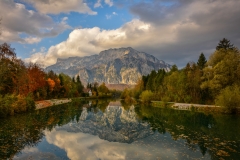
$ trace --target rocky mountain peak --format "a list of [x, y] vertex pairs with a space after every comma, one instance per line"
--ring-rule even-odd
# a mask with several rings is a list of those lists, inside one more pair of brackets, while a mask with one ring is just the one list
[[166, 71], [170, 70], [170, 65], [161, 60], [159, 60], [155, 57], [149, 54], [142, 52], [140, 52], [130, 47], [125, 48], [118, 48], [110, 49], [102, 51], [97, 55], [88, 56], [84, 57], [70, 57], [66, 59], [58, 59], [57, 63], [53, 65], [46, 68], [47, 71], [52, 70], [57, 73], [61, 73], [62, 72], [72, 77], [78, 75], [80, 75], [81, 80], [85, 83], [92, 82], [97, 82], [101, 83], [104, 82], [108, 84], [135, 84], [142, 75], [147, 75], [153, 70], [165, 69]]

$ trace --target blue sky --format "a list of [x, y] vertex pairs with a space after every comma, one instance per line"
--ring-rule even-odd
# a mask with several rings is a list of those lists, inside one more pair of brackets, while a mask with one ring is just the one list
[[86, 56], [96, 54], [103, 50], [111, 48], [132, 47], [137, 50], [151, 54], [164, 61], [171, 64], [176, 64], [180, 67], [184, 67], [187, 62], [197, 60], [202, 51], [207, 57], [214, 52], [216, 46], [220, 39], [225, 38], [229, 39], [235, 46], [239, 48], [240, 40], [240, 33], [238, 28], [240, 21], [240, 0], [230, 0], [226, 1], [222, 0], [194, 0], [190, 1], [182, 0], [37, 0], [0, 0], [0, 6], [1, 28], [0, 43], [6, 42], [16, 49], [17, 56], [27, 62], [35, 62], [41, 64], [45, 67], [55, 63], [58, 58], [65, 58], [73, 56]]

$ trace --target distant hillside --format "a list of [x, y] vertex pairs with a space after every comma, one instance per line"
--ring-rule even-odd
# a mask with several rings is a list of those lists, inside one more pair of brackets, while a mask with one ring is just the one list
[[104, 82], [107, 84], [127, 84], [134, 85], [142, 75], [147, 75], [153, 70], [165, 69], [166, 71], [170, 70], [171, 66], [163, 61], [158, 59], [151, 55], [146, 53], [137, 51], [130, 47], [127, 48], [111, 49], [100, 52], [99, 55], [95, 55], [83, 57], [70, 57], [66, 59], [58, 59], [56, 64], [50, 66], [46, 68], [47, 71], [52, 70], [57, 73], [64, 73], [72, 77], [78, 75], [80, 75], [81, 80], [86, 84], [88, 82], [96, 82], [100, 83]]

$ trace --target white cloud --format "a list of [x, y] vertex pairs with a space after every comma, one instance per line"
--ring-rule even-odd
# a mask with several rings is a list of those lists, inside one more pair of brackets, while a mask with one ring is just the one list
[[65, 23], [66, 19], [59, 23], [55, 23], [50, 16], [42, 14], [36, 12], [31, 10], [27, 10], [23, 4], [16, 3], [12, 0], [1, 0], [0, 3], [0, 14], [2, 18], [1, 26], [2, 28], [2, 34], [0, 37], [0, 42], [10, 42], [29, 43], [31, 44], [40, 42], [42, 38], [47, 37], [51, 37], [56, 36], [61, 33], [65, 30], [71, 27]]
[[113, 5], [113, 1], [111, 0], [104, 0], [105, 3], [111, 7]]
[[101, 2], [101, 0], [96, 0], [98, 1], [94, 4], [94, 8], [102, 7]]
[[31, 53], [35, 53], [36, 51], [36, 49], [34, 47], [31, 52]]
[[46, 14], [54, 14], [65, 13], [76, 12], [83, 13], [91, 15], [95, 15], [98, 13], [93, 11], [88, 7], [88, 5], [82, 0], [24, 0], [30, 3], [40, 12]]
[[220, 39], [227, 38], [238, 47], [240, 47], [238, 42], [240, 42], [240, 34], [238, 26], [240, 25], [240, 1], [235, 0], [223, 1], [211, 1], [205, 0], [201, 1], [196, 0], [192, 1], [179, 1], [186, 4], [176, 5], [168, 7], [164, 6], [164, 7], [154, 3], [139, 3], [131, 8], [131, 12], [138, 16], [140, 20], [135, 19], [114, 30], [102, 30], [97, 27], [91, 28], [77, 29], [71, 32], [67, 40], [57, 45], [51, 47], [44, 56], [37, 54], [38, 55], [33, 55], [35, 60], [39, 56], [40, 62], [45, 62], [46, 66], [56, 62], [57, 58], [66, 58], [72, 56], [83, 56], [96, 54], [103, 50], [111, 48], [126, 47], [130, 46], [140, 51], [146, 52], [155, 56], [159, 59], [163, 59], [167, 62], [173, 62], [181, 67], [185, 66], [188, 61], [196, 61], [202, 51], [208, 57], [217, 44]]
[[109, 15], [109, 14], [106, 15], [106, 19], [110, 19], [114, 16], [115, 16], [119, 15], [115, 12], [111, 12], [113, 13]]
[[41, 52], [45, 52], [46, 50], [46, 48], [45, 47], [41, 47], [40, 50]]
[[106, 15], [106, 19], [111, 19], [112, 15]]
[[153, 159], [157, 157], [161, 157], [165, 158], [174, 159], [179, 158], [178, 154], [175, 153], [179, 150], [175, 147], [172, 147], [171, 150], [166, 150], [164, 143], [159, 143], [156, 145], [142, 145], [140, 141], [140, 143], [134, 143], [130, 144], [126, 143], [110, 142], [101, 139], [97, 136], [92, 135], [79, 132], [75, 133], [60, 130], [56, 131], [54, 128], [51, 132], [47, 131], [45, 133], [47, 142], [54, 145], [58, 146], [60, 148], [65, 150], [69, 159], [75, 160], [84, 159], [92, 160], [103, 159], [115, 160], [130, 159]]
[[[76, 29], [71, 32], [67, 40], [56, 45], [51, 47], [46, 53], [39, 52], [26, 59], [27, 62], [36, 62], [48, 66], [52, 64], [56, 63], [57, 58], [64, 58], [76, 56], [84, 56], [96, 54], [105, 49], [111, 48], [112, 47], [133, 46], [133, 47], [137, 46], [140, 42], [144, 41], [144, 42], [148, 40], [148, 36], [149, 30], [151, 26], [145, 23], [138, 20], [134, 20], [115, 30], [102, 30], [97, 27], [92, 28]], [[132, 38], [136, 38], [133, 42]]]
[[34, 44], [32, 43], [37, 43], [41, 41], [41, 38], [35, 37], [26, 37], [28, 38], [24, 38], [24, 42], [22, 43]]

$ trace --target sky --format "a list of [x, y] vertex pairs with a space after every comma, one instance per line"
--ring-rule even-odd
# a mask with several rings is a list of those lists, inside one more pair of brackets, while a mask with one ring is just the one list
[[184, 67], [188, 62], [197, 62], [200, 54], [203, 52], [207, 59], [214, 51], [219, 41], [224, 38], [229, 39], [234, 46], [240, 48], [240, 0], [0, 0], [1, 33], [0, 38], [0, 43], [8, 42], [15, 49], [17, 56], [27, 62], [31, 62], [38, 63], [45, 67], [56, 63], [57, 58], [66, 58], [76, 56], [89, 56], [111, 48], [131, 47], [139, 51], [145, 52], [154, 56], [159, 59], [171, 64], [175, 64], [180, 68]]

